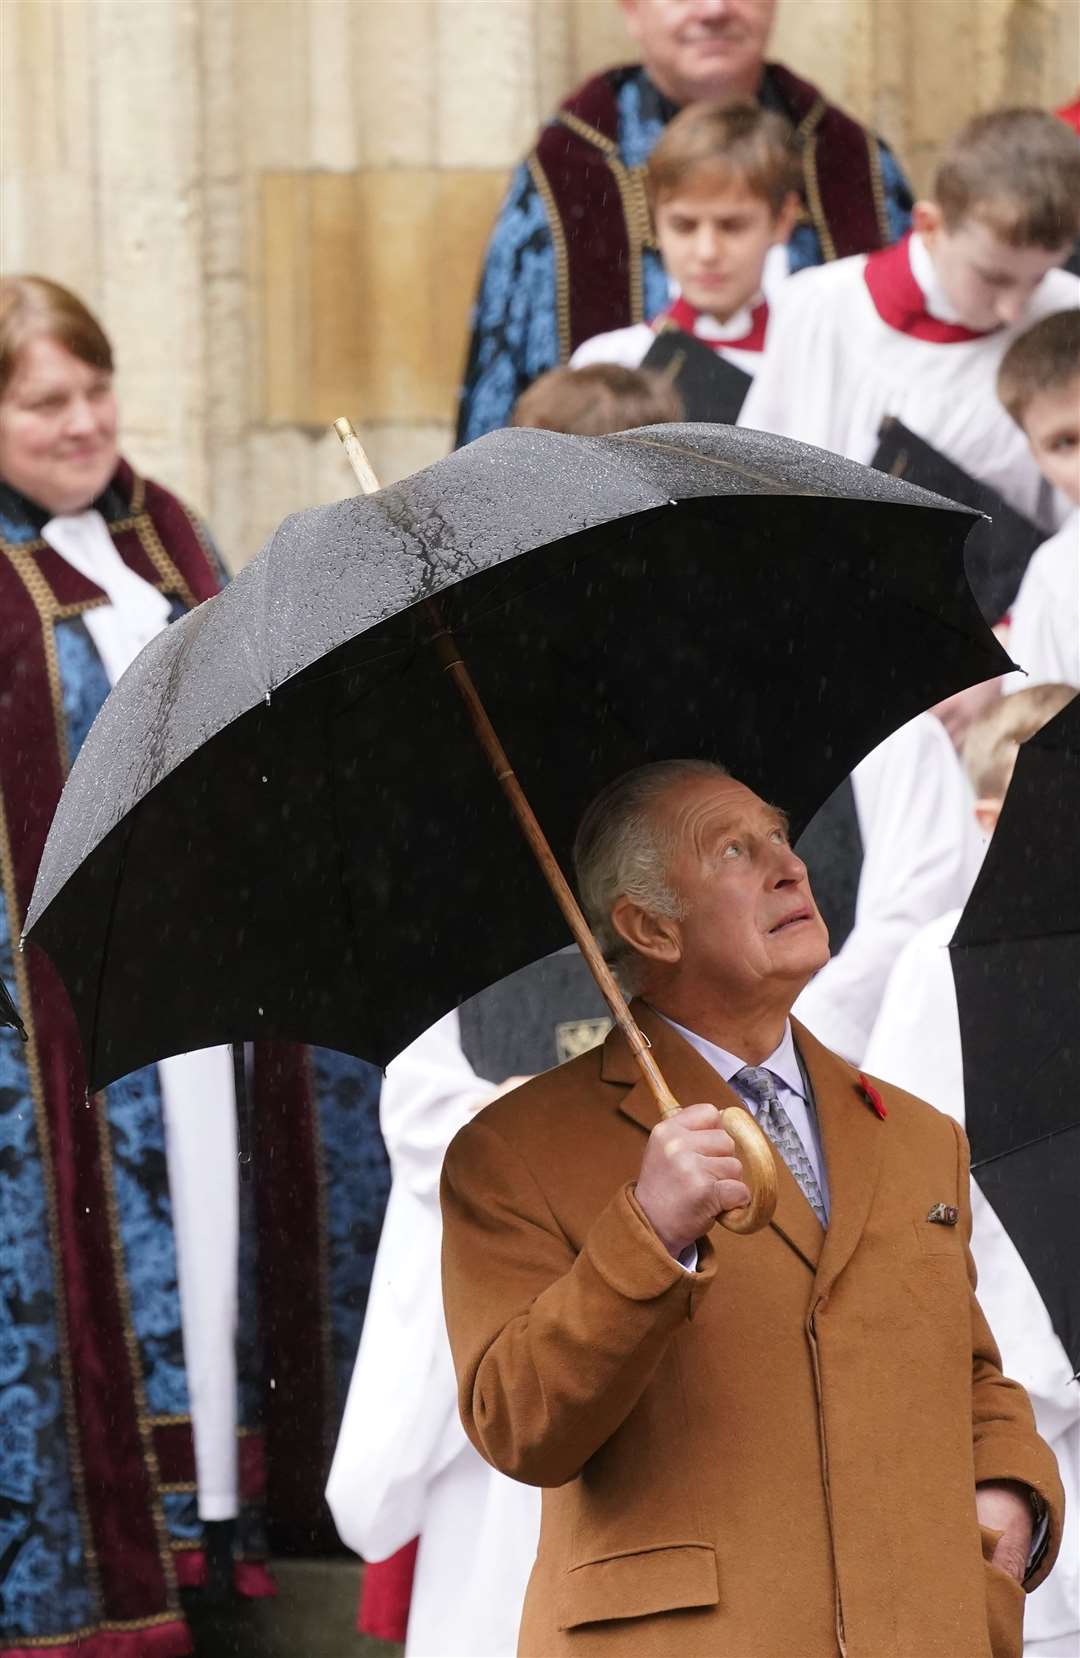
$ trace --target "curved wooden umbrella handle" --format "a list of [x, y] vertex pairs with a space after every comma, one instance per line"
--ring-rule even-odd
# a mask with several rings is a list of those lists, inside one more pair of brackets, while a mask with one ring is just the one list
[[775, 1210], [778, 1189], [775, 1155], [771, 1142], [749, 1112], [739, 1107], [727, 1107], [721, 1111], [721, 1125], [734, 1141], [736, 1153], [743, 1166], [743, 1178], [751, 1193], [751, 1203], [743, 1208], [724, 1212], [719, 1218], [720, 1224], [739, 1235], [753, 1233], [768, 1225]]

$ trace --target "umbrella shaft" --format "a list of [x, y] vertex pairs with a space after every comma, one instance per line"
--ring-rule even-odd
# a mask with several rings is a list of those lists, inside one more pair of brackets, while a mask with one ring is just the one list
[[564, 876], [486, 712], [474, 682], [436, 601], [428, 600], [425, 607], [434, 627], [431, 643], [442, 666], [453, 681], [465, 706], [470, 722], [579, 947], [616, 1022], [626, 1038], [662, 1115], [668, 1117], [680, 1109], [652, 1056], [648, 1040], [637, 1025], [619, 987]]
[[[651, 1053], [649, 1042], [640, 1030], [596, 942], [517, 779], [436, 600], [429, 599], [424, 608], [434, 627], [431, 642], [443, 667], [455, 682], [474, 730], [593, 976], [628, 1044], [662, 1116], [671, 1117], [680, 1109]], [[770, 1222], [775, 1209], [777, 1194], [775, 1159], [769, 1141], [746, 1109], [731, 1107], [721, 1113], [721, 1121], [733, 1140], [751, 1190], [751, 1202], [746, 1208], [725, 1212], [720, 1218], [724, 1226], [738, 1233], [752, 1233]], [[378, 489], [378, 481], [349, 421], [343, 417], [334, 423], [362, 489], [369, 495]]]

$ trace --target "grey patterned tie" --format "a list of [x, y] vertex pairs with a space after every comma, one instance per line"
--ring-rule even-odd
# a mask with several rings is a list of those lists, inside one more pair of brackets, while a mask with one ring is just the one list
[[782, 1157], [823, 1227], [827, 1226], [827, 1218], [820, 1186], [812, 1165], [797, 1131], [779, 1098], [772, 1074], [766, 1068], [749, 1066], [740, 1070], [731, 1080], [733, 1085], [757, 1104], [757, 1121]]

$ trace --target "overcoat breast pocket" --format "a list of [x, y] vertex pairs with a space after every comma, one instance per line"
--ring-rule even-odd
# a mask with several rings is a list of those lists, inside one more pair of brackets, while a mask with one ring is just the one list
[[963, 1235], [956, 1221], [944, 1224], [924, 1218], [913, 1221], [915, 1236], [922, 1254], [937, 1257], [951, 1257], [966, 1265]]
[[559, 1600], [559, 1628], [566, 1630], [591, 1622], [647, 1616], [672, 1610], [711, 1606], [720, 1602], [716, 1554], [711, 1544], [681, 1543], [617, 1554], [579, 1564], [565, 1574]]

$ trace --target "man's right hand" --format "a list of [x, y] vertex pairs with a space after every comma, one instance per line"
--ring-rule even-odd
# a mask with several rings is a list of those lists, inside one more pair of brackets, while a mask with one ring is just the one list
[[651, 1132], [634, 1193], [639, 1206], [669, 1253], [676, 1259], [708, 1231], [720, 1213], [748, 1205], [751, 1193], [742, 1180], [742, 1168], [731, 1137], [720, 1125], [721, 1112], [712, 1104], [696, 1104], [659, 1123]]

